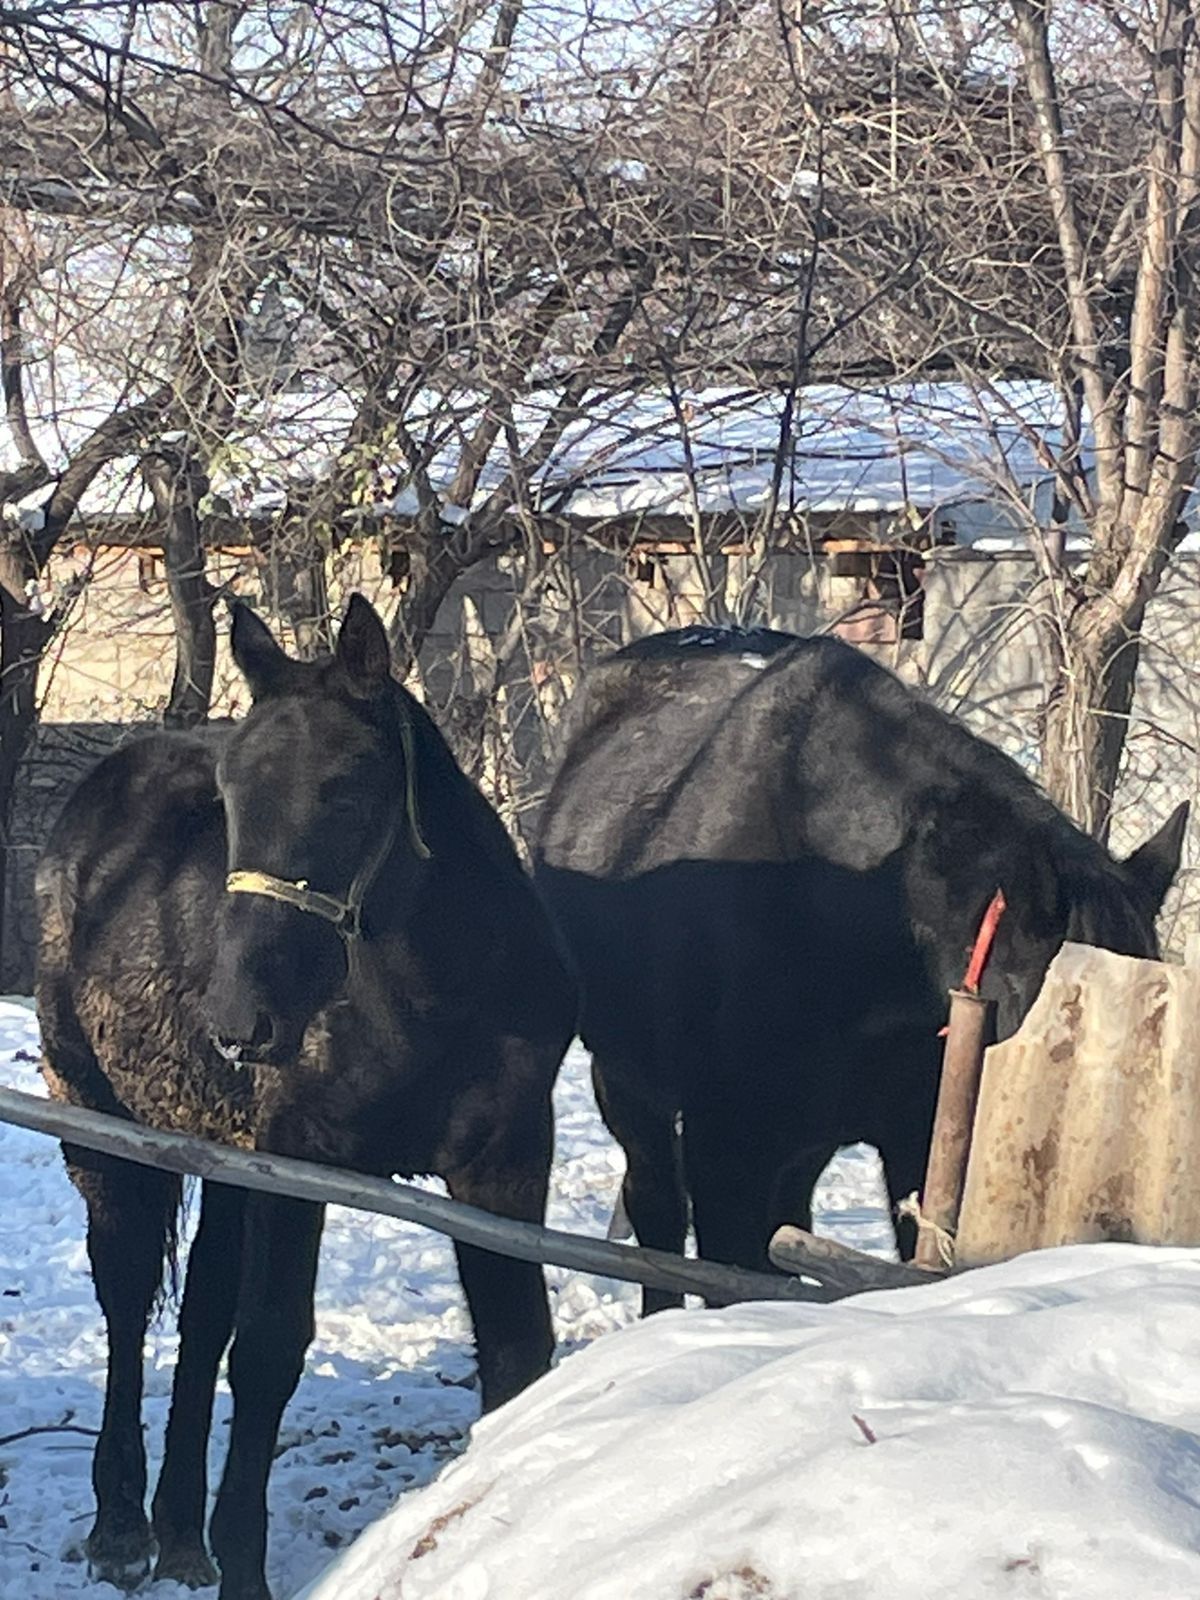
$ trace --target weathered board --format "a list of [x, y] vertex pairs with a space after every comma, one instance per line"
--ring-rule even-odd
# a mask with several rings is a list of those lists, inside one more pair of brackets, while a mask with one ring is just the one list
[[1052, 963], [1039, 996], [1016, 1035], [987, 1050], [955, 1247], [955, 1266], [960, 1269], [1059, 1244], [1112, 1240], [1181, 1245], [1200, 1245], [1200, 969], [1125, 957], [1087, 946], [1066, 944]]
[[521, 1259], [571, 1268], [660, 1288], [701, 1295], [715, 1306], [756, 1299], [826, 1302], [872, 1289], [931, 1281], [933, 1275], [912, 1266], [878, 1259], [787, 1226], [778, 1230], [770, 1252], [787, 1277], [573, 1234], [493, 1214], [407, 1184], [168, 1131], [0, 1086], [0, 1122], [49, 1134], [74, 1144], [166, 1171], [193, 1175], [252, 1190], [341, 1205], [425, 1225], [460, 1241]]

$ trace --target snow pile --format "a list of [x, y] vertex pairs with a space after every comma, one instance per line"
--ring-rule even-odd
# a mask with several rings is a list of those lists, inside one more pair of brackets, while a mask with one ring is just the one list
[[933, 1287], [877, 1294], [827, 1309], [757, 1304], [719, 1313], [674, 1313], [601, 1340], [477, 1428], [472, 1449], [431, 1487], [404, 1500], [304, 1593], [304, 1600], [703, 1600], [959, 1600], [995, 1595], [1114, 1600], [1200, 1595], [1200, 1253], [1109, 1245], [1049, 1251]]

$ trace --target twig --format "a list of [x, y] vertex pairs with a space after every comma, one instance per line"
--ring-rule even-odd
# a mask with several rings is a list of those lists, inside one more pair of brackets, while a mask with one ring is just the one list
[[20, 1441], [35, 1435], [65, 1433], [73, 1433], [95, 1438], [99, 1438], [99, 1430], [75, 1424], [61, 1423], [63, 1424], [52, 1424], [34, 1425], [5, 1436], [0, 1436], [0, 1448]]

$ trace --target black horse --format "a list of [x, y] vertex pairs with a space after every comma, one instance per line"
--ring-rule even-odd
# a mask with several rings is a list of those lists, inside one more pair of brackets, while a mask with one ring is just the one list
[[[861, 652], [832, 639], [697, 629], [651, 637], [618, 653], [592, 673], [574, 709], [571, 738], [543, 814], [536, 875], [572, 949], [583, 984], [582, 1035], [592, 1051], [601, 1112], [627, 1154], [624, 1206], [642, 1244], [677, 1251], [684, 1237], [689, 1192], [701, 1254], [747, 1267], [765, 1267], [768, 1236], [782, 1221], [808, 1223], [814, 1181], [837, 1144], [864, 1137], [882, 1150], [893, 1201], [921, 1187], [931, 1133], [948, 988], [962, 981], [967, 955], [995, 889], [1008, 897], [983, 991], [997, 1001], [1000, 1037], [1020, 1024], [1058, 947], [1068, 937], [1136, 956], [1156, 956], [1154, 918], [1178, 864], [1187, 807], [1124, 864], [1070, 823], [1010, 759], [923, 700]], [[646, 1291], [647, 1311], [674, 1300]]]
[[[47, 1079], [56, 1097], [158, 1126], [379, 1174], [439, 1173], [455, 1198], [530, 1222], [543, 1219], [552, 1143], [551, 1086], [575, 1019], [575, 992], [548, 921], [497, 817], [459, 770], [427, 714], [391, 677], [386, 634], [370, 605], [354, 598], [332, 658], [308, 665], [289, 660], [249, 609], [235, 608], [231, 647], [255, 700], [249, 716], [226, 731], [145, 737], [105, 760], [82, 782], [54, 831], [37, 876], [42, 929], [38, 994]], [[146, 1466], [140, 1424], [143, 1337], [173, 1239], [180, 1181], [164, 1173], [68, 1147], [67, 1163], [88, 1207], [88, 1254], [109, 1337], [108, 1393], [93, 1468], [98, 1513], [87, 1545], [94, 1572], [118, 1582], [138, 1581], [158, 1544], [157, 1575], [196, 1585], [217, 1581], [204, 1545], [205, 1457], [216, 1373], [229, 1339], [234, 1412], [229, 1452], [210, 1530], [224, 1600], [265, 1597], [266, 1486], [281, 1413], [299, 1378], [311, 1333], [322, 1207], [206, 1183], [180, 1310], [181, 1343], [152, 1533], [144, 1513]], [[541, 1269], [462, 1245], [457, 1263], [475, 1327], [484, 1407], [496, 1406], [546, 1370], [554, 1341]]]

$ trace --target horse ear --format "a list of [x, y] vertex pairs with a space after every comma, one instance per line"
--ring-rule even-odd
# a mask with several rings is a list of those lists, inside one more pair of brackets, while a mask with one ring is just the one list
[[255, 701], [281, 688], [291, 663], [264, 623], [246, 603], [236, 600], [232, 604], [231, 649], [234, 661], [246, 679]]
[[1186, 801], [1177, 807], [1165, 824], [1128, 857], [1125, 863], [1127, 869], [1133, 876], [1138, 887], [1148, 899], [1155, 916], [1160, 909], [1164, 898], [1178, 870], [1190, 811], [1190, 802]]
[[357, 593], [352, 596], [337, 642], [336, 658], [352, 692], [365, 698], [378, 694], [391, 679], [391, 653], [385, 628], [377, 613], [367, 600]]

